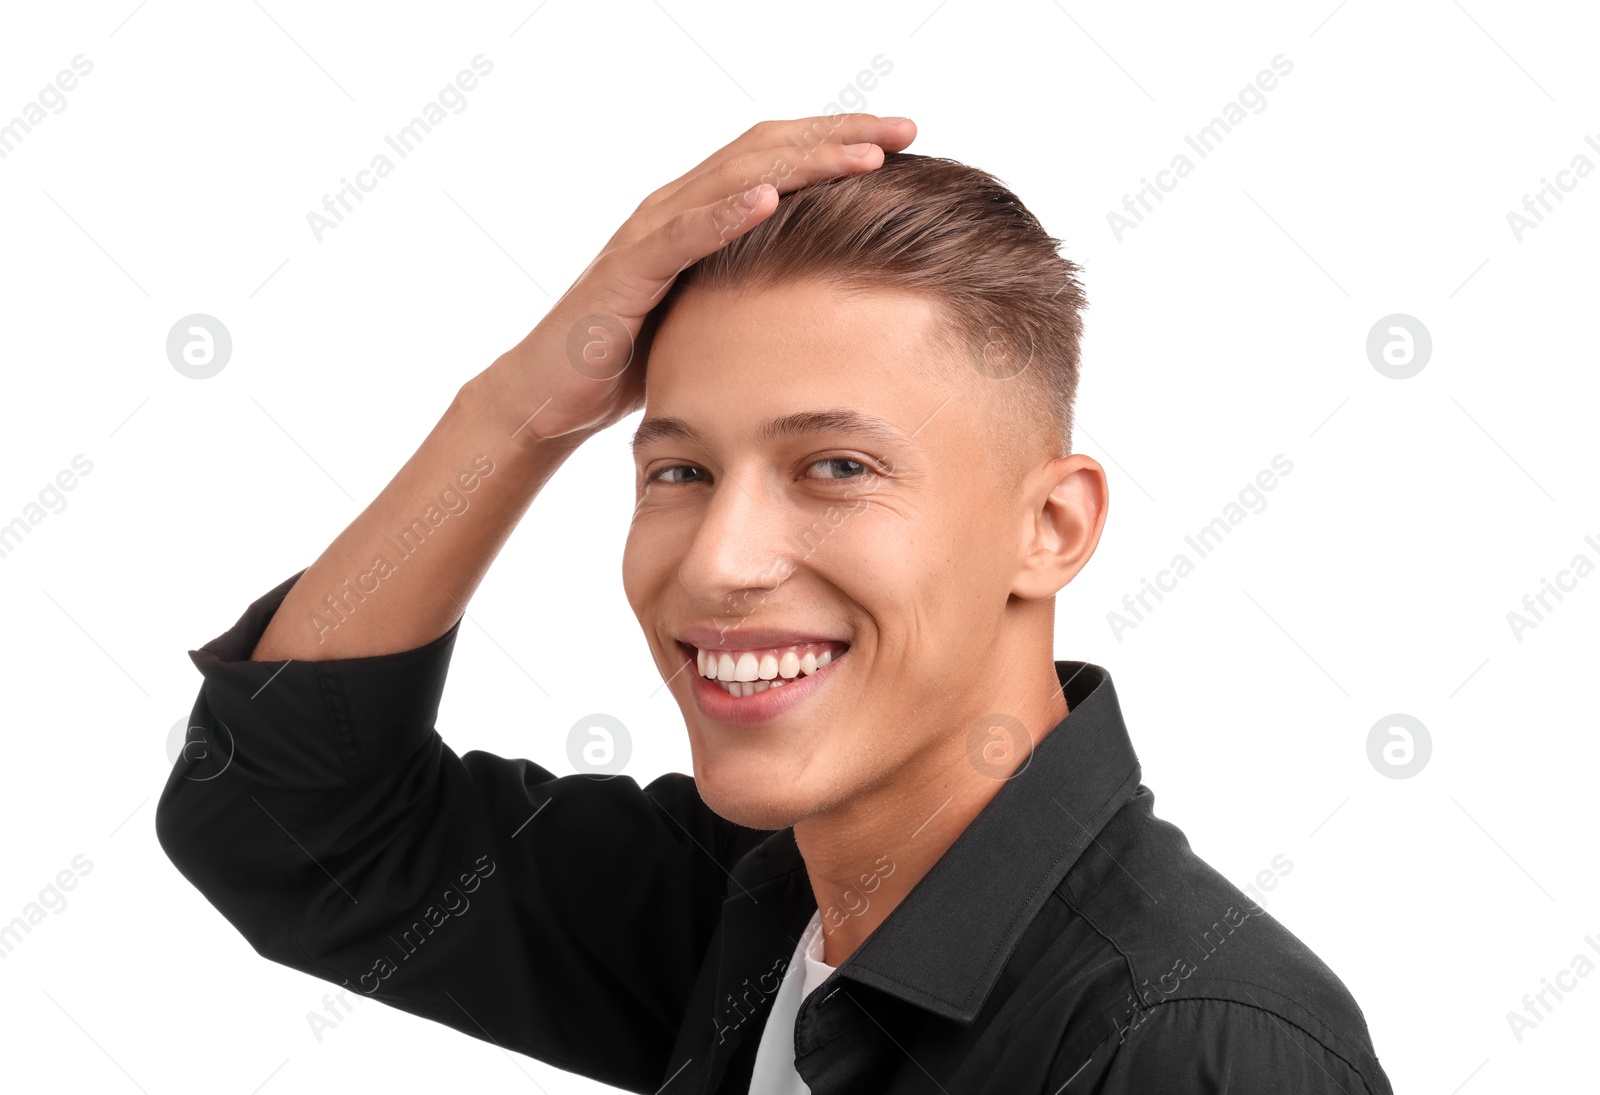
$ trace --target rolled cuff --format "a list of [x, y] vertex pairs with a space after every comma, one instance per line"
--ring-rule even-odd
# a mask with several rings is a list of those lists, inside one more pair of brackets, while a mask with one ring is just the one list
[[189, 741], [176, 767], [191, 779], [207, 779], [236, 764], [239, 774], [262, 784], [301, 788], [332, 787], [361, 782], [396, 765], [432, 738], [460, 619], [435, 640], [414, 649], [382, 655], [318, 661], [251, 662], [250, 655], [303, 569], [251, 603], [232, 628], [187, 654], [205, 679], [190, 722]]

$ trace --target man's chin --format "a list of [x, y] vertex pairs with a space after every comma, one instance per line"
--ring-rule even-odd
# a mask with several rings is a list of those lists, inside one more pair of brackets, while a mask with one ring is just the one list
[[697, 767], [695, 775], [698, 790], [706, 805], [722, 818], [746, 828], [762, 830], [780, 830], [791, 826], [815, 812], [818, 805], [791, 787], [781, 794], [774, 791], [774, 785], [782, 782], [773, 779], [770, 772], [742, 778], [729, 772], [706, 775]]

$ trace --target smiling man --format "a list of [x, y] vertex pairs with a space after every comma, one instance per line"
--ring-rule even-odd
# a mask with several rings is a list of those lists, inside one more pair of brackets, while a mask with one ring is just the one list
[[[468, 383], [410, 461], [317, 561], [256, 600], [229, 631], [189, 654], [205, 679], [156, 818], [161, 844], [179, 868], [264, 956], [480, 1038], [633, 1092], [846, 1093], [1390, 1092], [1358, 1008], [1333, 973], [1273, 918], [1194, 855], [1179, 830], [1155, 816], [1106, 670], [1053, 657], [1054, 598], [1092, 557], [1107, 516], [1104, 469], [1070, 450], [1083, 296], [1076, 268], [1009, 190], [980, 170], [902, 152], [915, 132], [908, 120], [847, 115], [762, 124], [648, 197], [529, 337]], [[433, 725], [465, 603], [543, 485], [582, 441], [643, 406], [635, 436], [636, 506], [624, 554], [624, 588], [659, 670], [684, 714], [695, 774], [599, 778], [446, 745]]]

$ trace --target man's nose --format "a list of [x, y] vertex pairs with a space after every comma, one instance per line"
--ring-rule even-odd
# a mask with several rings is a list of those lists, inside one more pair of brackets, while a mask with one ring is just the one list
[[748, 616], [794, 571], [785, 504], [755, 476], [737, 478], [725, 470], [710, 499], [678, 570], [681, 584], [694, 601], [710, 611], [732, 617]]

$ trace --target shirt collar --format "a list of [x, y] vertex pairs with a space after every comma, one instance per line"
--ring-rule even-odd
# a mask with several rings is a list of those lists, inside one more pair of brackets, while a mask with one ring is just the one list
[[[968, 1024], [977, 1015], [1021, 937], [1056, 886], [1108, 820], [1138, 790], [1140, 770], [1108, 671], [1082, 661], [1055, 661], [1055, 669], [1070, 711], [1033, 749], [1025, 764], [1004, 784], [933, 867], [829, 979], [848, 977], [953, 1020]], [[774, 834], [735, 864], [731, 889], [754, 887], [805, 865], [790, 827]], [[809, 896], [808, 886], [792, 890], [802, 900]]]

